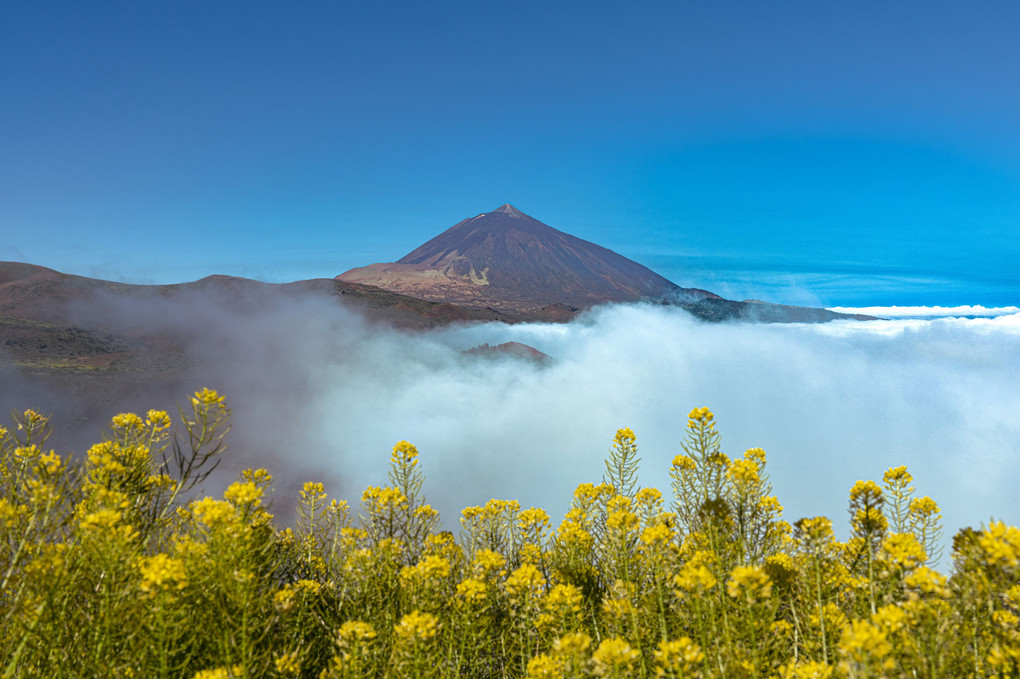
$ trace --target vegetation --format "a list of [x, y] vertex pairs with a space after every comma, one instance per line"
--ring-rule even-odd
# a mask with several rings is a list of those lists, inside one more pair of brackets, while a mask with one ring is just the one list
[[45, 451], [48, 420], [31, 410], [17, 416], [11, 430], [0, 428], [0, 667], [5, 677], [532, 677], [909, 677], [1016, 676], [1020, 665], [1020, 530], [997, 522], [981, 530], [964, 529], [954, 538], [950, 578], [929, 567], [940, 544], [940, 509], [929, 497], [916, 497], [906, 467], [889, 469], [881, 482], [858, 481], [849, 492], [851, 538], [838, 542], [825, 516], [786, 523], [768, 482], [765, 451], [753, 448], [735, 460], [723, 454], [712, 413], [701, 407], [690, 412], [687, 437], [671, 466], [672, 498], [637, 484], [637, 442], [629, 428], [617, 432], [602, 483], [578, 485], [569, 512], [555, 529], [545, 511], [502, 499], [462, 510], [460, 538], [439, 529], [439, 517], [422, 495], [422, 470], [415, 446], [402, 441], [392, 450], [389, 485], [365, 489], [359, 511], [327, 495], [321, 483], [305, 483], [294, 528], [276, 527], [265, 501], [272, 478], [266, 470], [246, 470], [219, 498], [186, 499], [221, 457], [230, 414], [221, 395], [206, 389], [194, 395], [175, 428], [166, 412], [116, 415], [106, 438], [76, 462]]

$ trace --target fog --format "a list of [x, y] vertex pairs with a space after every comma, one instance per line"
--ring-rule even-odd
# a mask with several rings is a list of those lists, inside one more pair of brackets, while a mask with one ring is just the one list
[[[789, 521], [825, 513], [846, 535], [848, 490], [857, 479], [878, 479], [889, 466], [908, 465], [920, 495], [931, 495], [943, 508], [947, 541], [960, 526], [985, 524], [992, 517], [1020, 524], [1020, 368], [1020, 313], [984, 318], [935, 318], [818, 324], [706, 324], [677, 309], [640, 305], [599, 307], [570, 324], [482, 324], [411, 333], [373, 324], [327, 300], [277, 298], [222, 301], [183, 298], [161, 307], [108, 308], [140, 325], [188, 333], [191, 353], [202, 358], [198, 370], [182, 376], [180, 396], [205, 385], [223, 391], [235, 413], [225, 468], [232, 473], [249, 465], [267, 466], [277, 479], [275, 503], [284, 515], [304, 480], [322, 480], [332, 494], [356, 504], [365, 485], [386, 483], [389, 450], [398, 440], [409, 440], [420, 449], [427, 497], [453, 528], [461, 508], [497, 497], [543, 507], [558, 521], [577, 483], [600, 480], [615, 429], [626, 426], [635, 429], [641, 458], [640, 483], [669, 492], [668, 466], [684, 439], [687, 412], [700, 405], [713, 409], [725, 452], [738, 457], [747, 447], [760, 446], [768, 452], [768, 472]], [[544, 363], [511, 357], [468, 356], [462, 350], [511, 340], [525, 343], [553, 357]], [[138, 411], [159, 404], [137, 403]]]

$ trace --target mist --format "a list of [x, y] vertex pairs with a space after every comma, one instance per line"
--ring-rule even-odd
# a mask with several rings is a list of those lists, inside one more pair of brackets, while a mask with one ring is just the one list
[[[412, 333], [373, 323], [329, 299], [263, 292], [226, 296], [192, 293], [154, 302], [111, 300], [89, 308], [89, 320], [182, 337], [192, 367], [148, 394], [135, 388], [131, 408], [169, 407], [167, 393], [184, 402], [189, 391], [208, 386], [225, 393], [235, 416], [222, 472], [205, 490], [215, 495], [241, 468], [264, 465], [276, 476], [275, 510], [287, 517], [303, 481], [322, 480], [331, 494], [357, 504], [366, 485], [385, 485], [390, 448], [406, 439], [420, 449], [427, 498], [454, 530], [461, 509], [497, 496], [544, 508], [558, 521], [578, 483], [599, 481], [615, 430], [626, 425], [636, 432], [641, 460], [640, 483], [669, 493], [668, 467], [685, 437], [688, 411], [702, 405], [713, 409], [725, 452], [733, 457], [754, 446], [767, 450], [769, 476], [789, 520], [824, 514], [846, 535], [848, 490], [858, 478], [880, 480], [885, 469], [905, 463], [913, 474], [918, 495], [931, 495], [943, 509], [946, 540], [962, 526], [985, 524], [992, 517], [1020, 524], [1020, 499], [1014, 489], [1020, 466], [1020, 313], [987, 318], [923, 318], [819, 324], [707, 324], [678, 309], [647, 305], [620, 305], [596, 308], [570, 324], [475, 324]], [[553, 357], [543, 364], [519, 358], [466, 355], [462, 351], [484, 343], [495, 345], [512, 340], [527, 344]]]

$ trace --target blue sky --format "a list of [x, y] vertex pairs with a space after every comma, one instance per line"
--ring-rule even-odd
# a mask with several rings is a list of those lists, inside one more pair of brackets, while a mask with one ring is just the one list
[[456, 221], [508, 202], [548, 224], [616, 250], [679, 282], [735, 297], [807, 304], [1016, 304], [1020, 295], [1020, 5], [1013, 2], [601, 2], [513, 3], [30, 2], [10, 0], [0, 4], [0, 260], [28, 261], [72, 273], [133, 282], [178, 282], [221, 272], [273, 281], [333, 276], [355, 266], [396, 259]]

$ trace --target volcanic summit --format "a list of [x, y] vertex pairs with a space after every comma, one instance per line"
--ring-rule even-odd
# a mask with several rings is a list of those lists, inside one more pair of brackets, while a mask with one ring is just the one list
[[393, 263], [381, 263], [353, 269], [337, 277], [344, 282], [365, 284], [427, 300], [448, 302], [469, 308], [480, 308], [524, 312], [557, 306], [584, 308], [607, 302], [631, 302], [643, 299], [656, 299], [671, 293], [683, 293], [692, 298], [718, 298], [714, 294], [701, 290], [681, 288], [647, 268], [610, 250], [553, 228], [529, 216], [508, 203], [495, 210], [463, 220]]

